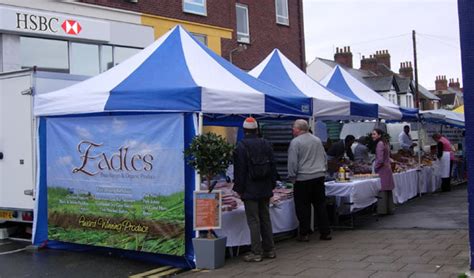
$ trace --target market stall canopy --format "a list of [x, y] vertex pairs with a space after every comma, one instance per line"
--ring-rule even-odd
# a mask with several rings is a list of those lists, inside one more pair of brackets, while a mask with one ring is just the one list
[[406, 121], [418, 119], [418, 109], [402, 108], [386, 99], [355, 78], [345, 70], [339, 66], [336, 66], [326, 77], [321, 80], [321, 84], [334, 91], [341, 97], [348, 100], [367, 103], [378, 104], [378, 117], [382, 119], [393, 120], [401, 120]]
[[275, 49], [258, 65], [248, 73], [258, 78], [300, 96], [307, 96], [312, 98], [313, 102], [313, 116], [319, 119], [323, 118], [340, 120], [345, 119], [355, 119], [360, 118], [365, 119], [378, 117], [378, 105], [352, 100], [348, 100], [339, 96], [334, 92], [326, 88], [316, 81], [312, 79], [302, 71], [277, 49]]
[[452, 111], [454, 112], [460, 113], [464, 114], [464, 105], [460, 106], [457, 108]]
[[430, 122], [444, 124], [460, 128], [465, 128], [465, 121], [464, 114], [455, 112], [453, 111], [442, 109], [438, 109], [436, 110], [432, 110], [420, 111], [421, 116], [425, 121]]
[[197, 41], [180, 26], [176, 26], [148, 47], [117, 66], [99, 75], [65, 89], [35, 96], [35, 116], [91, 113], [121, 111], [194, 112], [232, 114], [256, 114], [311, 115], [311, 99], [304, 96], [297, 96], [258, 79], [239, 69]]

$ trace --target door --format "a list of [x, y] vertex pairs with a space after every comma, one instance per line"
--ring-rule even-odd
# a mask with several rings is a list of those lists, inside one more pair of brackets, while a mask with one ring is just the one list
[[0, 152], [3, 153], [3, 157], [0, 161], [0, 208], [33, 209], [34, 203], [32, 195], [25, 195], [25, 190], [33, 190], [35, 186], [35, 182], [34, 137], [34, 124], [32, 114], [32, 96], [30, 95], [31, 79], [31, 71], [12, 74], [0, 75]]

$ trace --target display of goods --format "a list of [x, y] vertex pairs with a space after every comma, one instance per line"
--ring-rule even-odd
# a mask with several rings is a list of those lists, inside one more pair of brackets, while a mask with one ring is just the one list
[[351, 171], [355, 174], [367, 174], [372, 172], [372, 165], [358, 162], [354, 162], [350, 167]]
[[371, 179], [375, 178], [379, 178], [379, 175], [378, 174], [374, 174], [368, 173], [370, 174], [354, 174], [352, 178], [354, 180]]

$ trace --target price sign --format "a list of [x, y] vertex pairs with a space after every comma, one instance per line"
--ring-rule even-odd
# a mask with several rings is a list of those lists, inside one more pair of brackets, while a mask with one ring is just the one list
[[221, 229], [221, 191], [216, 190], [210, 193], [207, 191], [194, 191], [194, 230], [198, 230]]

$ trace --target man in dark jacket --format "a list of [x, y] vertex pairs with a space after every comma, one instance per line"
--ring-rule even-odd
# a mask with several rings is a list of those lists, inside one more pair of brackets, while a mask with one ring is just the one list
[[234, 191], [240, 194], [245, 206], [245, 211], [250, 232], [251, 242], [251, 253], [245, 256], [244, 260], [248, 262], [260, 262], [264, 258], [275, 258], [274, 243], [273, 239], [272, 226], [269, 211], [269, 204], [276, 182], [276, 167], [272, 148], [269, 142], [257, 136], [258, 124], [254, 118], [250, 117], [245, 120], [243, 125], [245, 137], [238, 145], [234, 153]]
[[339, 160], [340, 159], [346, 154], [351, 161], [354, 161], [354, 156], [352, 152], [351, 146], [355, 141], [355, 137], [352, 135], [347, 135], [345, 139], [333, 144], [332, 145], [327, 152], [328, 160], [335, 159]]

